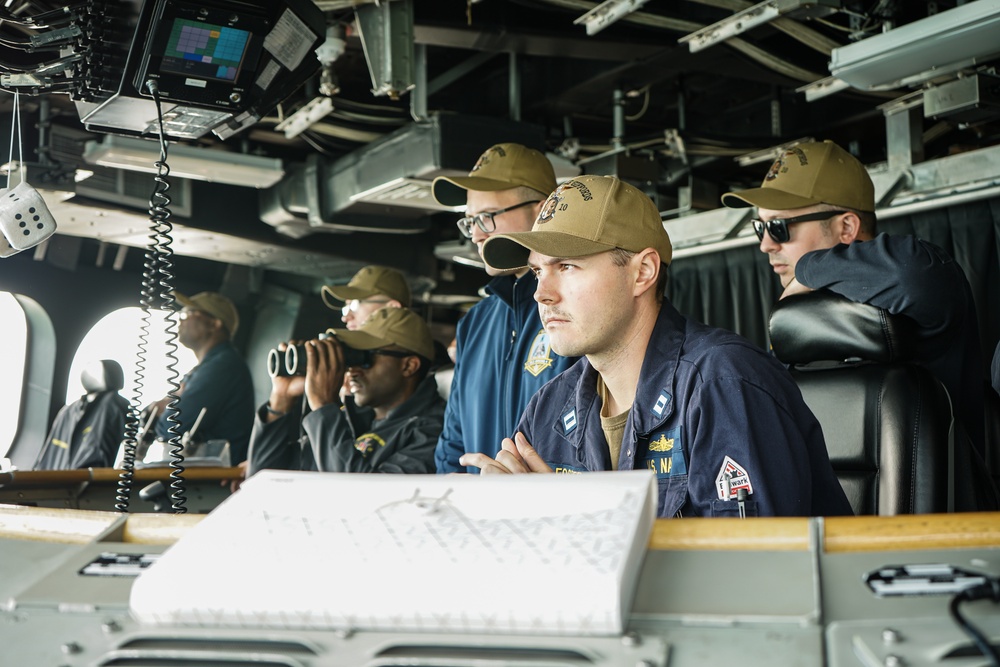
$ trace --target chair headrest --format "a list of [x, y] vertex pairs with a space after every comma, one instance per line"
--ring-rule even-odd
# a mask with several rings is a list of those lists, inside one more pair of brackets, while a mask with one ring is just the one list
[[104, 359], [94, 362], [85, 367], [81, 375], [81, 379], [84, 390], [88, 393], [111, 391], [120, 391], [124, 386], [124, 379], [122, 367], [117, 361]]
[[770, 340], [775, 356], [784, 363], [794, 365], [823, 361], [838, 362], [862, 360], [885, 363], [907, 360], [911, 354], [907, 341], [913, 340], [913, 321], [903, 316], [894, 316], [882, 309], [862, 303], [855, 303], [826, 289], [787, 297], [779, 301], [773, 309], [769, 322]]

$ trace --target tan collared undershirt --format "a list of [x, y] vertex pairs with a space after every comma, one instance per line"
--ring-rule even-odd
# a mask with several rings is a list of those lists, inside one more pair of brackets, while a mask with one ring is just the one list
[[618, 470], [618, 462], [625, 428], [630, 408], [618, 415], [610, 416], [606, 414], [610, 396], [601, 376], [598, 374], [596, 391], [602, 401], [601, 418], [601, 425], [610, 451], [612, 470]]

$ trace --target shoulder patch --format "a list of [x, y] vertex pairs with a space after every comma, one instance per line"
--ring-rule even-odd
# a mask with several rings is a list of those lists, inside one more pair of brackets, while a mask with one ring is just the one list
[[380, 447], [384, 447], [386, 443], [377, 433], [365, 433], [357, 438], [354, 445], [357, 450], [363, 454], [366, 455], [372, 451], [376, 446]]
[[716, 479], [717, 493], [720, 500], [729, 500], [737, 497], [737, 493], [739, 489], [746, 489], [748, 494], [753, 494], [752, 484], [746, 469], [730, 457], [726, 456], [722, 466]]
[[528, 357], [524, 365], [524, 369], [536, 377], [547, 368], [551, 367], [553, 362], [551, 355], [551, 351], [549, 335], [543, 328], [536, 336], [529, 349]]

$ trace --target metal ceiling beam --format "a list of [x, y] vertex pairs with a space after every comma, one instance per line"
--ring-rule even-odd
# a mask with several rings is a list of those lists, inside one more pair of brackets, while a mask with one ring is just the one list
[[593, 35], [642, 7], [649, 0], [606, 0], [574, 21], [574, 25], [585, 25], [587, 34]]
[[427, 84], [427, 95], [433, 94], [451, 85], [488, 62], [499, 54], [491, 52], [481, 52], [473, 55], [461, 61], [453, 67], [440, 75], [436, 77]]
[[505, 32], [491, 32], [475, 29], [425, 25], [415, 25], [414, 30], [415, 43], [435, 46], [493, 52], [515, 53], [519, 55], [627, 62], [644, 59], [664, 50], [664, 45], [587, 39], [554, 35]]
[[687, 43], [692, 53], [699, 51], [732, 38], [763, 24], [774, 22], [784, 15], [791, 14], [822, 15], [838, 9], [840, 4], [839, 0], [766, 0], [736, 12], [732, 15], [685, 36], [679, 39], [679, 43]]
[[755, 27], [769, 22], [780, 16], [775, 0], [768, 0], [743, 10], [735, 13], [731, 16], [678, 39], [679, 43], [688, 45], [692, 53], [702, 50], [741, 34]]
[[737, 78], [749, 84], [777, 85], [784, 80], [770, 72], [746, 63], [734, 68], [732, 59], [723, 49], [707, 53], [691, 54], [686, 48], [674, 47], [662, 50], [650, 58], [637, 62], [613, 66], [601, 73], [561, 90], [554, 87], [544, 102], [545, 108], [557, 114], [569, 114], [586, 107], [607, 108], [607, 91], [613, 89], [623, 81], [627, 81], [636, 88], [646, 85], [665, 85], [674, 86], [678, 76], [683, 75], [686, 81], [695, 82], [699, 76], [712, 76], [714, 81], [699, 81], [699, 92], [704, 93], [713, 88], [724, 88], [728, 86], [727, 77]]

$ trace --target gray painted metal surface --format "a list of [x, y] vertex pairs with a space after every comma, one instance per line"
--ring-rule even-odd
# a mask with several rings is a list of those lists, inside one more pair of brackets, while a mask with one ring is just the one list
[[[85, 576], [80, 570], [104, 555], [157, 554], [165, 547], [120, 543], [120, 524], [89, 543], [75, 545], [0, 539], [0, 642], [4, 647], [4, 664], [78, 667], [104, 665], [282, 665], [292, 667], [347, 665], [503, 666], [590, 665], [653, 667], [724, 664], [755, 665], [983, 665], [967, 638], [947, 617], [948, 596], [875, 597], [863, 580], [865, 573], [891, 565], [945, 563], [1000, 577], [1000, 549], [995, 547], [838, 553], [826, 553], [820, 544], [821, 520], [811, 520], [810, 548], [790, 551], [650, 550], [643, 566], [627, 633], [610, 637], [565, 637], [353, 631], [269, 630], [230, 628], [142, 626], [131, 617], [127, 608], [132, 576]], [[987, 636], [1000, 640], [1000, 609], [982, 601], [968, 605], [968, 614]]]

